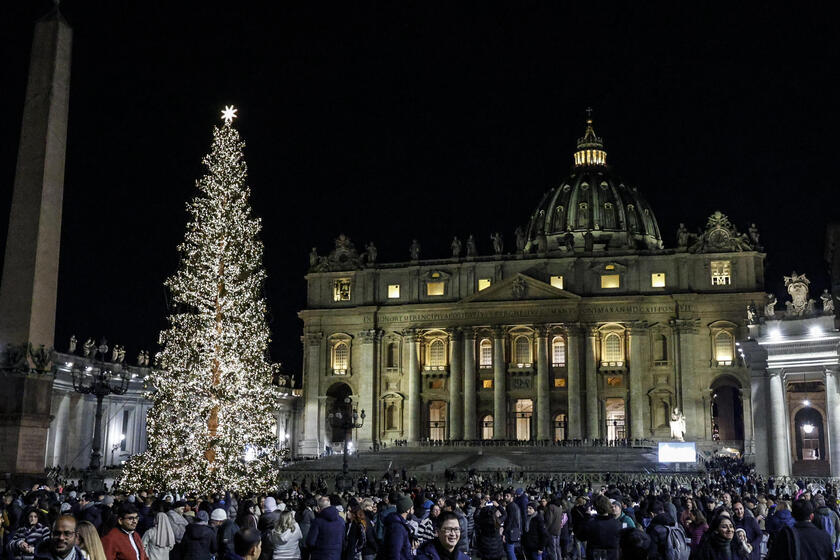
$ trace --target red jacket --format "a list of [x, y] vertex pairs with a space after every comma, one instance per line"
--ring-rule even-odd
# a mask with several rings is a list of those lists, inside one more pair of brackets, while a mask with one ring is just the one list
[[130, 535], [118, 527], [115, 527], [101, 538], [106, 560], [137, 560], [137, 555], [129, 539], [133, 540], [140, 554], [140, 560], [149, 560], [141, 542], [141, 538], [136, 531]]

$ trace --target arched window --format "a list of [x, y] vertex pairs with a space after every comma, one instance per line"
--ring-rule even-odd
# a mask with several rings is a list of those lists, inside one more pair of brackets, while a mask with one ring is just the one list
[[615, 214], [614, 207], [612, 203], [604, 203], [603, 208], [603, 227], [606, 229], [612, 229], [616, 227]]
[[604, 343], [603, 347], [604, 355], [602, 361], [614, 363], [623, 361], [623, 352], [621, 336], [618, 334], [613, 332], [606, 335], [604, 339]]
[[554, 231], [561, 231], [565, 230], [566, 226], [565, 211], [563, 206], [557, 206], [555, 210], [554, 217]]
[[386, 366], [390, 368], [394, 368], [398, 367], [399, 357], [399, 350], [397, 342], [390, 342], [387, 347], [387, 355]]
[[345, 342], [341, 341], [336, 343], [333, 348], [333, 369], [336, 374], [344, 374], [348, 370], [349, 362], [349, 345]]
[[527, 336], [520, 336], [515, 339], [514, 348], [514, 363], [519, 364], [528, 364], [532, 363], [531, 354], [531, 342]]
[[557, 336], [552, 341], [552, 365], [555, 367], [564, 367], [566, 364], [566, 348], [564, 338]]
[[577, 225], [578, 229], [588, 229], [589, 225], [589, 218], [588, 205], [585, 201], [578, 204]]
[[439, 339], [434, 339], [429, 346], [429, 365], [434, 367], [446, 365], [445, 344], [443, 340]]
[[391, 402], [386, 405], [385, 421], [386, 419], [385, 425], [387, 430], [393, 430], [398, 428], [397, 424], [396, 403]]
[[636, 215], [634, 205], [628, 205], [626, 209], [627, 221], [627, 227], [629, 231], [634, 232], [638, 231], [638, 220]]
[[719, 331], [714, 337], [714, 347], [715, 359], [718, 365], [732, 365], [734, 350], [733, 346], [734, 338], [728, 331]]
[[667, 337], [662, 334], [655, 334], [653, 338], [653, 356], [654, 362], [667, 362], [668, 358], [668, 348]]
[[480, 341], [479, 350], [479, 363], [480, 367], [487, 368], [492, 367], [493, 363], [492, 348], [492, 342], [488, 339], [484, 339]]
[[482, 422], [481, 431], [483, 440], [489, 440], [493, 439], [494, 424], [494, 420], [492, 415], [487, 415], [483, 417]]

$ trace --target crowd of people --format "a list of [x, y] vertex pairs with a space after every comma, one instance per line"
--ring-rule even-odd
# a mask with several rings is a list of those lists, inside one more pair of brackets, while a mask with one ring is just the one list
[[393, 470], [380, 477], [358, 476], [351, 490], [330, 492], [324, 478], [287, 481], [272, 494], [257, 496], [222, 494], [206, 496], [145, 492], [80, 492], [71, 487], [40, 486], [27, 491], [3, 491], [0, 506], [2, 560], [469, 560], [599, 560], [603, 559], [800, 560], [835, 558], [840, 550], [840, 521], [836, 481], [825, 479], [764, 479], [740, 461], [718, 458], [703, 475], [545, 475], [521, 485], [471, 472], [465, 481], [449, 477], [443, 488], [431, 483], [420, 485], [403, 470]]

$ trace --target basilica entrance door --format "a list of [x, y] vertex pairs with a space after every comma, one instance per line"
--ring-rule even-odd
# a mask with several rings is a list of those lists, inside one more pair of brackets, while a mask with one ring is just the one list
[[622, 398], [607, 398], [605, 402], [606, 433], [608, 441], [620, 440], [626, 438], [626, 425], [625, 400]]
[[429, 439], [433, 441], [442, 441], [446, 439], [446, 401], [430, 401], [428, 406], [429, 430]]
[[531, 421], [533, 413], [533, 401], [530, 399], [518, 399], [515, 404], [515, 419], [516, 423], [515, 427], [517, 440], [526, 441], [531, 440]]

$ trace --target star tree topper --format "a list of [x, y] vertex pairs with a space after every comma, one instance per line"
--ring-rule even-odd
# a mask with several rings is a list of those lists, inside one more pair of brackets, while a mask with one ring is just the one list
[[222, 113], [222, 117], [226, 125], [227, 124], [231, 124], [232, 120], [237, 117], [236, 113], [237, 109], [232, 106], [226, 106]]

